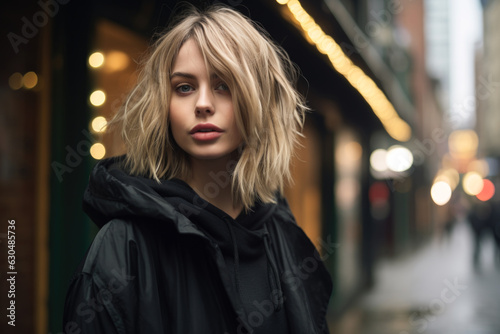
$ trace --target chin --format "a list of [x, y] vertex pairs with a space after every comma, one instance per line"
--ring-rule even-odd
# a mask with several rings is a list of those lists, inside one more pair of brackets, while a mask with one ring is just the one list
[[237, 149], [232, 149], [234, 150], [215, 151], [203, 150], [196, 152], [188, 152], [188, 155], [195, 159], [200, 160], [204, 160], [206, 161], [223, 159], [226, 160], [238, 160], [238, 156]]
[[211, 160], [228, 159], [232, 157], [232, 155], [230, 154], [208, 154], [204, 153], [206, 154], [197, 154], [189, 155], [193, 158], [199, 160], [205, 160], [209, 161]]

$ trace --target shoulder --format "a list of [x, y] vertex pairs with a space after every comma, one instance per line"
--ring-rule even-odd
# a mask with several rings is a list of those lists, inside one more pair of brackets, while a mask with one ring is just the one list
[[138, 270], [135, 268], [142, 263], [149, 263], [160, 255], [165, 258], [174, 256], [175, 252], [179, 251], [181, 244], [187, 243], [187, 236], [194, 235], [201, 235], [200, 231], [194, 229], [189, 222], [178, 222], [175, 225], [170, 222], [152, 220], [124, 219], [112, 219], [99, 230], [94, 239], [81, 266], [80, 272], [102, 275], [109, 273], [111, 269], [121, 270], [126, 267], [129, 270]]
[[67, 291], [64, 312], [64, 323], [87, 333], [128, 333], [127, 329], [131, 323], [129, 315], [134, 314], [135, 304], [129, 302], [134, 299], [138, 285], [138, 278], [137, 261], [133, 258], [137, 256], [136, 248], [133, 244], [133, 224], [124, 220], [113, 220], [103, 226], [98, 232], [78, 270], [73, 277]]
[[295, 218], [289, 206], [288, 202], [286, 198], [282, 196], [278, 196], [277, 199], [276, 209], [275, 213], [275, 217], [281, 222], [287, 224], [291, 224], [297, 226], [298, 226]]
[[124, 268], [126, 265], [131, 263], [131, 260], [137, 257], [137, 242], [142, 238], [140, 229], [132, 221], [120, 219], [114, 219], [104, 225], [98, 232], [88, 250], [81, 267], [81, 272], [89, 274], [99, 273], [98, 274], [108, 273], [113, 269], [119, 270]]
[[113, 219], [104, 225], [98, 232], [88, 250], [81, 268], [81, 273], [109, 273], [112, 268], [120, 269], [128, 267], [142, 259], [150, 257], [154, 248], [158, 248], [162, 244], [171, 244], [176, 242], [179, 238], [179, 234], [173, 226], [164, 222], [151, 220], [141, 221], [134, 219]]
[[285, 197], [278, 197], [277, 202], [276, 209], [270, 222], [270, 224], [268, 224], [269, 232], [280, 240], [282, 244], [286, 244], [294, 248], [298, 245], [305, 245], [309, 246], [312, 245], [311, 241], [302, 228], [298, 225]]

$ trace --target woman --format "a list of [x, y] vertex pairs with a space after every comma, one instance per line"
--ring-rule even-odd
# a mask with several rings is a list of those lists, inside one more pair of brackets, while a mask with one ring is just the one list
[[111, 125], [119, 128], [127, 148], [126, 156], [103, 160], [94, 168], [84, 199], [84, 209], [100, 229], [70, 286], [65, 306], [64, 325], [67, 332], [98, 333], [327, 333], [326, 312], [331, 290], [331, 280], [311, 242], [297, 225], [285, 199], [281, 196], [284, 184], [290, 176], [289, 164], [303, 121], [305, 107], [301, 98], [292, 85], [297, 74], [284, 51], [272, 43], [268, 36], [249, 20], [234, 10], [219, 6], [201, 12], [193, 9], [158, 39], [144, 65], [137, 85]]

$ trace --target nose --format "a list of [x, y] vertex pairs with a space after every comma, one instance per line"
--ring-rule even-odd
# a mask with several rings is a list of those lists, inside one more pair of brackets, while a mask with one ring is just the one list
[[198, 98], [196, 104], [196, 109], [195, 111], [197, 116], [210, 115], [214, 113], [215, 112], [214, 105], [214, 97], [213, 93], [211, 89], [205, 88], [200, 88]]

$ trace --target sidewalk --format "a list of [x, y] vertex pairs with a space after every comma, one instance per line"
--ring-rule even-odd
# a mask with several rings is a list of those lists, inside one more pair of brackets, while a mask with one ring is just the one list
[[500, 333], [500, 268], [495, 269], [493, 239], [485, 238], [482, 249], [480, 270], [476, 272], [472, 265], [472, 255], [473, 239], [466, 222], [459, 222], [448, 239], [441, 240], [437, 238], [418, 251], [402, 259], [382, 261], [377, 264], [376, 279], [376, 286], [360, 299], [358, 303], [343, 316], [338, 322], [330, 324], [331, 333], [350, 334], [494, 334]]

